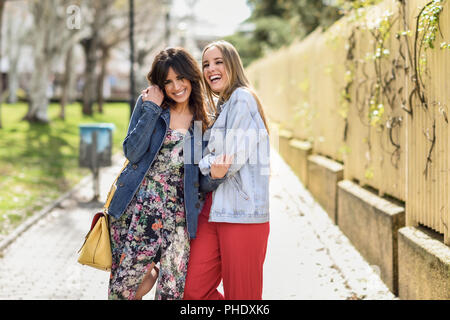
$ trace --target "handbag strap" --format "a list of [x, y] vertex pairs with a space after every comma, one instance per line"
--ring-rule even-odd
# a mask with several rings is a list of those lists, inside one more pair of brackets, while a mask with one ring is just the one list
[[107, 199], [103, 208], [103, 212], [106, 213], [107, 213], [109, 206], [117, 188], [116, 185], [116, 183], [118, 179], [123, 171], [127, 166], [130, 160], [126, 159], [122, 168], [118, 175], [114, 181], [108, 193]]

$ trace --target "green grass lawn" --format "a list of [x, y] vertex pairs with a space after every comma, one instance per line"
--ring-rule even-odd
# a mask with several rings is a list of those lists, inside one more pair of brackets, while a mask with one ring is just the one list
[[0, 129], [0, 239], [24, 220], [76, 185], [85, 176], [90, 174], [90, 170], [78, 167], [79, 141], [79, 124], [83, 123], [100, 122], [114, 123], [115, 127], [113, 134], [113, 154], [121, 150], [123, 140], [125, 136], [129, 119], [129, 104], [123, 103], [105, 104], [103, 114], [96, 114], [92, 117], [82, 116], [80, 104], [73, 104], [66, 107], [66, 120], [64, 121], [58, 118], [60, 108], [56, 103], [49, 106], [50, 125], [32, 124], [21, 120], [27, 110], [27, 106], [24, 102], [11, 105], [3, 104], [1, 109], [3, 129]]

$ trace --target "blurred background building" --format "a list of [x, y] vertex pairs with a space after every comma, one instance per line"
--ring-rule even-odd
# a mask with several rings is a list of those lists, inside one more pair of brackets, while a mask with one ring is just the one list
[[[55, 15], [43, 11], [52, 9], [52, 6], [40, 6], [28, 1], [4, 1], [2, 37], [2, 50], [0, 68], [2, 77], [3, 101], [14, 103], [19, 100], [29, 100], [33, 85], [32, 75], [36, 70], [37, 52], [42, 44], [38, 38], [43, 37], [45, 47], [42, 52], [49, 61], [48, 81], [45, 91], [46, 96], [49, 100], [56, 101], [64, 100], [70, 102], [83, 99], [83, 91], [90, 72], [94, 73], [93, 82], [97, 87], [96, 94], [102, 94], [102, 100], [115, 101], [126, 101], [129, 97], [130, 54], [128, 33], [129, 23], [129, 9], [127, 1], [104, 0], [82, 1], [46, 0], [56, 7]], [[241, 21], [249, 17], [250, 11], [244, 1], [231, 1], [237, 4], [200, 0], [176, 0], [152, 1], [134, 0], [134, 10], [135, 80], [137, 93], [147, 86], [146, 75], [157, 52], [168, 46], [184, 46], [200, 62], [202, 49], [208, 42], [219, 39], [234, 32]], [[89, 61], [89, 45], [95, 43], [94, 63]], [[45, 33], [45, 28], [39, 26], [41, 19], [46, 19], [48, 23], [49, 33], [42, 35], [37, 33]], [[236, 10], [241, 14], [229, 14]], [[53, 40], [57, 43], [49, 44]], [[46, 36], [54, 39], [45, 39]]]

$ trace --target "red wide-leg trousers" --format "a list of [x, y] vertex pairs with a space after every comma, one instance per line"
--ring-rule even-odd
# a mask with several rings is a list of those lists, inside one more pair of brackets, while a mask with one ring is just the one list
[[[186, 279], [184, 295], [184, 300], [261, 300], [263, 284], [263, 264], [265, 259], [269, 230], [269, 222], [256, 224], [222, 223], [208, 222], [212, 199], [212, 194], [208, 192], [204, 206], [199, 216], [197, 234], [196, 238], [191, 240], [190, 249], [190, 256]], [[224, 296], [219, 292], [217, 288], [223, 279]]]

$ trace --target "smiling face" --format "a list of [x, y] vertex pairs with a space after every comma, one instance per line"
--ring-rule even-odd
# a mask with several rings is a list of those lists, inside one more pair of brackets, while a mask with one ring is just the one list
[[182, 76], [177, 74], [171, 66], [168, 71], [166, 79], [164, 83], [164, 88], [167, 95], [170, 98], [177, 104], [186, 104], [188, 103], [192, 88], [190, 81]]
[[213, 46], [205, 51], [202, 59], [203, 75], [206, 82], [214, 93], [219, 94], [223, 93], [226, 88], [227, 88], [229, 80], [228, 75], [226, 71], [225, 65], [222, 53], [219, 48]]

